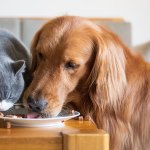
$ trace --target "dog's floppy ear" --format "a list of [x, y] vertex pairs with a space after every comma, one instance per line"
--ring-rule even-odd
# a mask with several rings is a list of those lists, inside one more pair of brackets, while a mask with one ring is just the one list
[[32, 61], [31, 72], [32, 74], [35, 70], [37, 66], [37, 56], [36, 49], [39, 38], [41, 31], [40, 29], [35, 35], [32, 41], [31, 47], [32, 57]]
[[94, 48], [95, 58], [93, 66], [91, 72], [87, 81], [89, 88], [89, 94], [91, 101], [92, 99], [93, 106], [98, 107], [100, 106], [102, 108], [109, 105], [110, 106], [117, 106], [118, 103], [119, 105], [119, 100], [122, 95], [122, 93], [126, 84], [125, 63], [124, 45], [122, 43], [117, 36], [113, 33], [104, 28], [100, 27], [100, 31], [97, 31], [94, 38]]

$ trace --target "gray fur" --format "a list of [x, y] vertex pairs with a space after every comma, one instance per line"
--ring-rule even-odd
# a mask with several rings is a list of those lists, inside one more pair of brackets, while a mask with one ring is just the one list
[[25, 86], [25, 81], [27, 80], [26, 75], [28, 74], [30, 67], [30, 59], [29, 50], [24, 46], [22, 42], [17, 39], [13, 34], [6, 30], [2, 29], [0, 29], [0, 111], [5, 111], [9, 109], [9, 108], [13, 106], [13, 104], [17, 102], [21, 96]]

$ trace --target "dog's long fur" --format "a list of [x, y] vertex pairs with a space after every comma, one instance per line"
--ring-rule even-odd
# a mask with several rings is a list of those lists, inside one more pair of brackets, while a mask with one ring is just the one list
[[[150, 70], [150, 65], [139, 56], [130, 51], [116, 35], [103, 27], [99, 27], [83, 18], [77, 17], [63, 16], [65, 17], [60, 17], [53, 20], [44, 25], [37, 33], [33, 41], [32, 48], [33, 59], [32, 66], [32, 71], [34, 74], [33, 80], [25, 94], [25, 100], [30, 94], [36, 100], [42, 97], [48, 101], [48, 105], [44, 112], [53, 116], [57, 115], [61, 111], [62, 107], [68, 103], [72, 103], [84, 116], [89, 115], [98, 127], [103, 129], [110, 133], [111, 141], [110, 146], [110, 150], [150, 150]], [[75, 63], [75, 67], [67, 66], [68, 61], [73, 61], [73, 66]]]

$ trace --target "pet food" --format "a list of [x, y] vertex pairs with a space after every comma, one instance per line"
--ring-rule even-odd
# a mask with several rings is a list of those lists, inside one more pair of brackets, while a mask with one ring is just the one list
[[0, 117], [4, 117], [4, 114], [0, 112]]
[[83, 121], [83, 116], [80, 116], [78, 117], [79, 121]]
[[7, 122], [6, 125], [6, 126], [8, 129], [11, 128], [11, 122]]
[[4, 117], [15, 118], [19, 118], [15, 115], [7, 115]]

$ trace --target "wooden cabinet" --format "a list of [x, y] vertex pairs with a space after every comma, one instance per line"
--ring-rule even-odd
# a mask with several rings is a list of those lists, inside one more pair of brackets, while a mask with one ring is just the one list
[[89, 121], [70, 120], [65, 122], [63, 126], [54, 127], [38, 128], [26, 128], [14, 127], [10, 129], [2, 128], [0, 128], [0, 150], [109, 150], [109, 136], [106, 132], [102, 130], [98, 130], [93, 123]]

